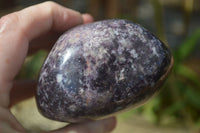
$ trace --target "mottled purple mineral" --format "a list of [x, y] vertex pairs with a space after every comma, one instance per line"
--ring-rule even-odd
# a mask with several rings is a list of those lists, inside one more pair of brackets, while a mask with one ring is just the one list
[[101, 21], [75, 27], [64, 33], [58, 40], [49, 54], [41, 70], [36, 97], [37, 104], [40, 111], [44, 116], [54, 120], [69, 122], [79, 122], [91, 119], [99, 119], [109, 116], [125, 109], [129, 109], [137, 106], [143, 103], [159, 90], [159, 88], [169, 72], [172, 66], [173, 62], [172, 56], [168, 48], [157, 38], [145, 29], [138, 25], [126, 20], [114, 19], [110, 20]]

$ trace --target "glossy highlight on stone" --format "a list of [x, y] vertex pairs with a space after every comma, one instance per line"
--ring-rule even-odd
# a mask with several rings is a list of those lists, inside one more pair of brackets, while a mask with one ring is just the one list
[[43, 115], [51, 119], [61, 121], [74, 123], [77, 122], [81, 122], [90, 119], [100, 119], [111, 115], [121, 111], [133, 108], [143, 103], [155, 94], [159, 89], [170, 70], [172, 66], [173, 62], [172, 56], [169, 50], [161, 41], [148, 31], [139, 25], [126, 20], [116, 19], [111, 19], [78, 26], [67, 31], [59, 38], [49, 54], [41, 70], [38, 82], [38, 88], [36, 94], [36, 99], [39, 110]]

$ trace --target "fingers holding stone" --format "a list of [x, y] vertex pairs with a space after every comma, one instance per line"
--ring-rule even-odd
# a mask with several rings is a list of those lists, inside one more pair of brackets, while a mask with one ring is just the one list
[[116, 124], [116, 118], [114, 117], [110, 117], [112, 118], [109, 118], [101, 120], [87, 122], [83, 123], [71, 124], [61, 129], [54, 131], [53, 131], [47, 133], [106, 133], [110, 132], [115, 128]]

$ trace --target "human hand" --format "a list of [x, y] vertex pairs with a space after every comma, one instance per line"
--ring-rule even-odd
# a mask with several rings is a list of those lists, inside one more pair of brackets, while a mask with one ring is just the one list
[[[26, 133], [25, 129], [23, 128], [11, 113], [9, 109], [10, 106], [33, 95], [36, 86], [34, 82], [18, 82], [14, 81], [14, 79], [21, 67], [27, 54], [31, 54], [35, 52], [40, 49], [50, 49], [52, 44], [53, 44], [61, 33], [70, 28], [76, 25], [83, 23], [89, 23], [93, 21], [93, 19], [90, 15], [86, 14], [81, 14], [77, 12], [63, 7], [59, 5], [52, 2], [46, 2], [41, 4], [30, 7], [14, 13], [9, 14], [5, 16], [0, 19], [0, 133]], [[105, 133], [111, 131], [115, 127], [116, 123], [116, 118], [107, 118], [109, 119], [76, 124], [71, 124], [61, 129], [55, 131], [51, 131], [48, 133]]]

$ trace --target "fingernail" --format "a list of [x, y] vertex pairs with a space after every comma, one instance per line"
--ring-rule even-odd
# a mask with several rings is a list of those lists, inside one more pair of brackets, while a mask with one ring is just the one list
[[84, 13], [86, 14], [82, 14], [82, 17], [85, 24], [90, 23], [94, 21], [94, 19], [90, 14]]

